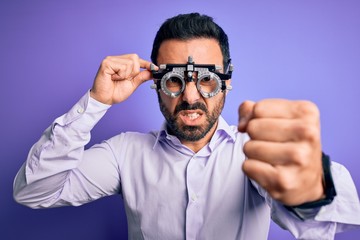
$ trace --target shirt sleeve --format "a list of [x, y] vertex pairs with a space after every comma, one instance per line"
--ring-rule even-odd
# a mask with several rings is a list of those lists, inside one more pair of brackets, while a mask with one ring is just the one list
[[88, 91], [67, 113], [56, 119], [50, 127], [45, 130], [38, 142], [34, 144], [29, 153], [26, 161], [17, 174], [14, 181], [14, 199], [21, 204], [34, 208], [54, 207], [66, 205], [79, 205], [119, 191], [120, 183], [120, 179], [116, 160], [109, 145], [105, 142], [95, 145], [91, 148], [85, 151], [84, 147], [90, 140], [90, 132], [96, 124], [103, 116], [110, 107], [91, 98]]
[[332, 203], [313, 210], [316, 214], [307, 214], [312, 217], [303, 220], [301, 219], [287, 209], [279, 202], [273, 200], [265, 190], [261, 188], [253, 181], [253, 183], [258, 189], [260, 194], [264, 196], [271, 208], [271, 215], [273, 220], [281, 227], [288, 230], [298, 239], [334, 239], [335, 233], [341, 232], [356, 227], [360, 227], [360, 205], [358, 195], [353, 181], [347, 169], [339, 163], [332, 162], [331, 166], [331, 170], [337, 194]]

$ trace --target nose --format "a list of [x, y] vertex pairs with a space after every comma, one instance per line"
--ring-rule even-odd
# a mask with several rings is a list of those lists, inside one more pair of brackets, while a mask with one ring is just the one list
[[201, 97], [199, 92], [196, 86], [196, 82], [192, 81], [194, 82], [188, 82], [187, 81], [186, 86], [182, 95], [182, 99], [190, 104], [194, 104], [194, 103], [198, 102]]

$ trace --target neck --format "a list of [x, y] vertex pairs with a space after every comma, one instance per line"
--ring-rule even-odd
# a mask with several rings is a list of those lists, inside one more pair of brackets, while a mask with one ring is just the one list
[[213, 136], [218, 124], [218, 121], [217, 121], [207, 134], [202, 138], [196, 141], [191, 141], [183, 139], [180, 139], [180, 142], [184, 145], [186, 146], [196, 153], [209, 143], [212, 137]]

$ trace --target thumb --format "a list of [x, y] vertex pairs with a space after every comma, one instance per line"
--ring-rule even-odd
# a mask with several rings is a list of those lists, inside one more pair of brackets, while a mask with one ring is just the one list
[[241, 132], [246, 132], [246, 130], [248, 123], [251, 119], [253, 116], [253, 112], [255, 104], [255, 102], [247, 100], [248, 101], [244, 101], [239, 107], [238, 111], [239, 117], [238, 126], [238, 130]]

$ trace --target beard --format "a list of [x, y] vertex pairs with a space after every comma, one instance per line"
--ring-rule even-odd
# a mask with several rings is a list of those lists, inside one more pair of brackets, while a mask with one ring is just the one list
[[[180, 139], [193, 142], [197, 141], [205, 137], [214, 126], [217, 122], [220, 115], [224, 106], [225, 100], [225, 94], [221, 99], [215, 106], [214, 110], [210, 113], [205, 104], [199, 102], [191, 105], [187, 102], [182, 102], [177, 105], [174, 111], [174, 113], [170, 113], [164, 104], [159, 94], [158, 95], [158, 99], [161, 111], [166, 120], [169, 133], [174, 135]], [[198, 126], [190, 126], [182, 125], [179, 121], [178, 115], [180, 111], [185, 110], [196, 110], [198, 109], [203, 111], [205, 115], [206, 119], [205, 123]]]

